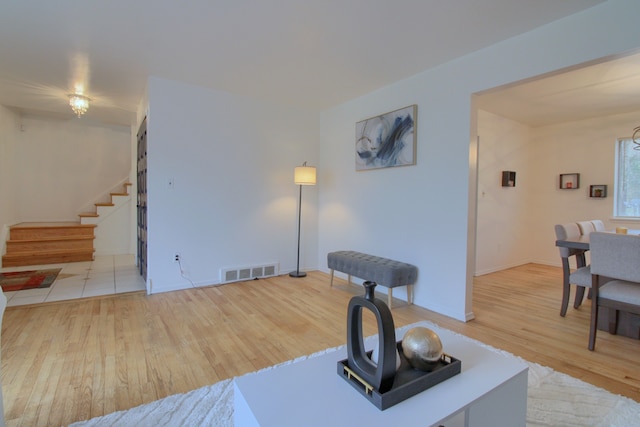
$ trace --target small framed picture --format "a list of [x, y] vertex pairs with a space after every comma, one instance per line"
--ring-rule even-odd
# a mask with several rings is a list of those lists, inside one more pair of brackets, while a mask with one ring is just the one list
[[569, 173], [567, 174], [560, 174], [559, 185], [560, 189], [578, 189], [580, 182], [580, 173]]
[[516, 179], [516, 172], [514, 171], [502, 171], [502, 187], [515, 187]]
[[607, 185], [591, 185], [590, 188], [590, 197], [593, 198], [603, 198], [607, 197]]

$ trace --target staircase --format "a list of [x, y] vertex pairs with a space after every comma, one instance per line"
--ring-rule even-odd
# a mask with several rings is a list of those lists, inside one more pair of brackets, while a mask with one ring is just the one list
[[10, 227], [9, 239], [6, 243], [6, 253], [2, 258], [2, 267], [8, 267], [61, 263], [93, 260], [94, 249], [93, 244], [95, 225], [84, 225], [72, 222], [64, 223], [23, 223]]
[[123, 183], [123, 192], [114, 192], [110, 193], [110, 201], [102, 203], [95, 203], [95, 212], [87, 212], [79, 214], [80, 219], [80, 223], [88, 225], [93, 224], [97, 224], [100, 222], [99, 218], [108, 214], [109, 210], [113, 210], [130, 197], [129, 188], [132, 184], [127, 182]]
[[124, 183], [124, 193], [110, 193], [110, 202], [96, 203], [96, 212], [81, 213], [79, 222], [23, 223], [11, 226], [9, 232], [9, 239], [6, 243], [6, 254], [2, 256], [2, 267], [8, 267], [75, 262], [94, 260], [94, 248], [95, 232], [100, 216], [108, 214], [108, 209], [115, 209], [123, 199], [129, 199], [129, 183]]

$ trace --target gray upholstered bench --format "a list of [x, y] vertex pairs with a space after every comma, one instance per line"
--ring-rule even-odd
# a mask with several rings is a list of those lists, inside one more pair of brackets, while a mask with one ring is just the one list
[[417, 278], [417, 267], [409, 264], [389, 259], [353, 251], [338, 251], [329, 253], [327, 257], [328, 263], [328, 268], [331, 269], [331, 279], [330, 286], [333, 285], [334, 270], [347, 274], [350, 285], [352, 275], [362, 279], [376, 282], [377, 284], [388, 288], [388, 305], [391, 309], [392, 293], [392, 288], [400, 286], [407, 286], [407, 302], [412, 305], [412, 287]]

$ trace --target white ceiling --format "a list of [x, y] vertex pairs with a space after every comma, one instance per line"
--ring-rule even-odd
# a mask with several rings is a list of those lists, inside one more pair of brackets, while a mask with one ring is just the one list
[[[91, 107], [83, 120], [130, 125], [149, 76], [153, 75], [266, 100], [319, 110], [339, 104], [432, 67], [598, 4], [604, 0], [392, 0], [184, 0], [84, 0], [6, 0], [0, 7], [0, 103], [24, 111], [73, 118], [66, 97], [78, 83], [92, 100]], [[540, 89], [527, 85], [525, 92], [513, 93], [512, 97], [525, 96], [529, 90], [540, 100]], [[562, 98], [557, 91], [547, 98]]]
[[[635, 54], [619, 58], [609, 58], [595, 64], [589, 64], [569, 70], [561, 70], [551, 75], [537, 78], [489, 91], [479, 96], [477, 106], [483, 109], [534, 127], [609, 115], [640, 111], [640, 54]], [[640, 113], [637, 119], [640, 126]]]

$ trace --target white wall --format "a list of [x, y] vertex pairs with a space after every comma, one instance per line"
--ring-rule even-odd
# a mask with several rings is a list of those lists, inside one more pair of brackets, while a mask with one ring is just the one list
[[[326, 271], [326, 253], [336, 249], [354, 249], [402, 260], [419, 266], [419, 277], [415, 289], [415, 300], [417, 304], [461, 320], [473, 318], [471, 302], [473, 263], [475, 252], [474, 230], [468, 230], [470, 211], [474, 216], [475, 184], [475, 161], [472, 148], [477, 136], [476, 122], [470, 119], [473, 93], [640, 47], [640, 29], [635, 18], [640, 12], [640, 2], [633, 0], [613, 0], [430, 70], [324, 112], [321, 121], [320, 166], [324, 174], [320, 181], [319, 264]], [[354, 126], [357, 121], [411, 104], [418, 104], [418, 165], [410, 167], [354, 173]]]
[[13, 175], [20, 188], [15, 199], [19, 218], [21, 222], [55, 221], [78, 221], [78, 214], [95, 208], [92, 203], [108, 201], [100, 197], [114, 190], [115, 186], [127, 178], [131, 167], [129, 129], [125, 127], [107, 127], [86, 124], [80, 119], [65, 120], [49, 119], [43, 117], [23, 116], [15, 154]]
[[8, 232], [8, 227], [18, 221], [18, 214], [16, 200], [16, 195], [18, 190], [18, 186], [14, 176], [15, 166], [15, 155], [20, 124], [19, 116], [0, 104], [0, 200], [3, 200], [0, 204], [0, 255], [5, 253], [6, 240]]
[[[477, 116], [479, 137], [477, 220], [476, 239], [476, 263], [475, 274], [479, 275], [523, 264], [530, 260], [529, 241], [535, 218], [531, 214], [533, 200], [532, 193], [532, 184], [536, 178], [531, 174], [535, 166], [531, 163], [532, 151], [536, 148], [531, 142], [530, 127], [485, 111], [479, 111]], [[502, 171], [516, 171], [516, 187], [502, 187]]]
[[[294, 270], [296, 265], [298, 187], [293, 184], [293, 169], [307, 160], [310, 165], [317, 165], [319, 123], [317, 114], [261, 102], [223, 92], [153, 77], [148, 82], [148, 292], [153, 293], [199, 285], [219, 284], [219, 269], [224, 268], [278, 262], [281, 274]], [[304, 187], [303, 192], [301, 270], [317, 269], [317, 201], [318, 187]], [[173, 262], [173, 254], [181, 253], [186, 279], [181, 277], [178, 264]], [[325, 172], [319, 168], [318, 174], [321, 178]]]

